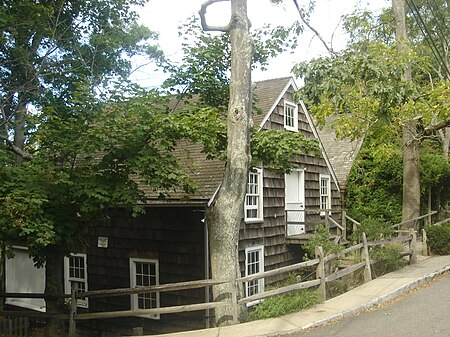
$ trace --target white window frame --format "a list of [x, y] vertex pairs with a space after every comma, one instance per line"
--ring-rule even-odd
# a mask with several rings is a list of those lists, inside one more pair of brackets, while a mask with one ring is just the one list
[[[255, 274], [255, 272], [249, 272], [250, 267], [249, 254], [257, 252], [259, 253], [259, 260], [256, 265], [258, 270], [256, 273], [260, 273], [264, 272], [264, 246], [260, 245], [260, 246], [249, 247], [245, 249], [245, 276], [249, 276]], [[262, 278], [257, 280], [251, 281], [245, 283], [245, 291], [246, 297], [256, 294], [264, 292], [264, 278]], [[247, 303], [247, 306], [252, 306], [261, 302], [261, 300], [252, 301]], [[256, 287], [257, 288], [257, 292], [250, 294], [250, 287]]]
[[[84, 287], [84, 291], [88, 291], [88, 279], [87, 258], [87, 254], [77, 253], [75, 254], [70, 254], [70, 257], [65, 256], [64, 261], [64, 266], [65, 294], [71, 294], [71, 286], [72, 282], [82, 283]], [[70, 276], [70, 268], [77, 268], [84, 270], [84, 277], [80, 277]], [[77, 300], [77, 307], [88, 308], [88, 298], [81, 298]], [[70, 266], [71, 257], [78, 258], [82, 258], [82, 266]]]
[[[244, 220], [246, 223], [259, 222], [263, 221], [263, 170], [260, 168], [255, 168], [249, 172], [248, 176], [247, 187], [244, 203]], [[256, 216], [249, 216], [249, 212], [252, 212], [256, 210]], [[256, 178], [256, 184], [254, 179], [254, 178]]]
[[[155, 264], [155, 285], [159, 285], [159, 262], [157, 259], [137, 258], [130, 258], [130, 287], [133, 288], [138, 287], [136, 280], [136, 263], [140, 263]], [[139, 303], [138, 302], [138, 294], [131, 294], [131, 310], [137, 310], [144, 309], [138, 307]], [[160, 319], [160, 314], [145, 314], [140, 317], [152, 319]], [[160, 308], [160, 293], [155, 291], [155, 296], [156, 306], [151, 308]]]
[[[325, 209], [331, 209], [331, 176], [328, 174], [320, 174], [319, 180], [320, 200], [320, 207], [323, 211], [319, 212], [321, 216], [325, 216]], [[325, 191], [323, 187], [324, 187], [323, 183], [324, 181], [326, 185], [326, 189]], [[324, 199], [325, 201], [325, 206], [324, 203]]]
[[297, 132], [298, 130], [298, 105], [294, 103], [289, 101], [285, 101], [284, 104], [284, 128], [287, 130]]

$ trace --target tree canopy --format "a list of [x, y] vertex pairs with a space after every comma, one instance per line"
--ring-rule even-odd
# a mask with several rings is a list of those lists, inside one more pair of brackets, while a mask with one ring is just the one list
[[[429, 150], [430, 146], [424, 146], [425, 142], [442, 145], [444, 158], [448, 158], [448, 141], [441, 131], [450, 126], [450, 108], [449, 104], [450, 88], [447, 75], [448, 63], [448, 36], [442, 34], [444, 22], [448, 22], [449, 13], [448, 6], [437, 6], [423, 1], [409, 2], [410, 8], [406, 16], [409, 32], [410, 42], [395, 37], [395, 19], [391, 8], [386, 9], [378, 15], [365, 11], [358, 11], [345, 18], [344, 25], [350, 38], [348, 46], [344, 50], [298, 64], [294, 69], [296, 75], [304, 78], [305, 84], [299, 94], [307, 103], [311, 112], [320, 124], [326, 123], [328, 116], [335, 116], [333, 124], [339, 137], [361, 138], [377, 136], [380, 149], [387, 144], [397, 144], [403, 128], [407, 125], [414, 125], [414, 140], [421, 144], [423, 152]], [[404, 74], [411, 68], [412, 80], [405, 81]], [[403, 178], [406, 183], [409, 179], [404, 172]], [[418, 205], [414, 211], [420, 211]], [[398, 44], [403, 46], [400, 50]]]

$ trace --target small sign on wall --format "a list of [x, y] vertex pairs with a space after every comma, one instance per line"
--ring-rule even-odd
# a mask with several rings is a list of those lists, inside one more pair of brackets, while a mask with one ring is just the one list
[[108, 237], [104, 237], [100, 236], [98, 238], [98, 247], [101, 248], [108, 248]]

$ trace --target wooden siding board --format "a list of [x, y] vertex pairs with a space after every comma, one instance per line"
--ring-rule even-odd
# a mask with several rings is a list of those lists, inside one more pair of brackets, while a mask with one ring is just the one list
[[[116, 211], [111, 213], [108, 221], [93, 228], [89, 240], [88, 257], [89, 289], [94, 290], [120, 288], [126, 288], [130, 286], [129, 257], [138, 257], [158, 259], [159, 265], [159, 276], [161, 284], [194, 280], [199, 279], [204, 279], [204, 225], [202, 221], [204, 208], [153, 207], [148, 209], [145, 215], [134, 218], [126, 211]], [[93, 298], [89, 303], [91, 311], [125, 310], [130, 308], [130, 295], [107, 298]], [[160, 300], [162, 306], [196, 303], [204, 301], [204, 291], [188, 291], [180, 296], [161, 294]], [[143, 320], [139, 326], [143, 324], [148, 331], [162, 331], [173, 324], [174, 315], [162, 315], [160, 320]], [[203, 327], [202, 314], [193, 313], [184, 315], [175, 315], [186, 321], [194, 321], [197, 328]], [[108, 248], [97, 248], [97, 236], [108, 236]], [[124, 327], [131, 324], [131, 320], [123, 320]]]

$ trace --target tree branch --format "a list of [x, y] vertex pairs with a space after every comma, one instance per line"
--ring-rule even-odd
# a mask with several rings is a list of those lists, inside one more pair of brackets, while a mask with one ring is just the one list
[[199, 13], [201, 21], [201, 25], [204, 31], [215, 31], [228, 32], [229, 30], [229, 25], [225, 26], [209, 26], [206, 21], [206, 15], [207, 7], [215, 3], [227, 1], [231, 1], [229, 0], [208, 0], [202, 4]]
[[299, 5], [297, 0], [293, 0], [299, 14], [301, 20], [319, 39], [331, 55], [334, 55], [335, 53], [331, 46], [328, 46], [328, 45], [316, 29], [313, 28], [306, 19]]
[[6, 141], [5, 142], [6, 144], [9, 149], [17, 155], [21, 157], [22, 159], [27, 160], [32, 160], [33, 158], [33, 156], [27, 152], [14, 145], [14, 143], [7, 137], [1, 134], [0, 135], [0, 140]]
[[424, 132], [423, 132], [425, 136], [428, 136], [439, 130], [441, 130], [445, 128], [450, 126], [450, 118], [446, 120], [439, 123], [430, 125], [424, 129]]

